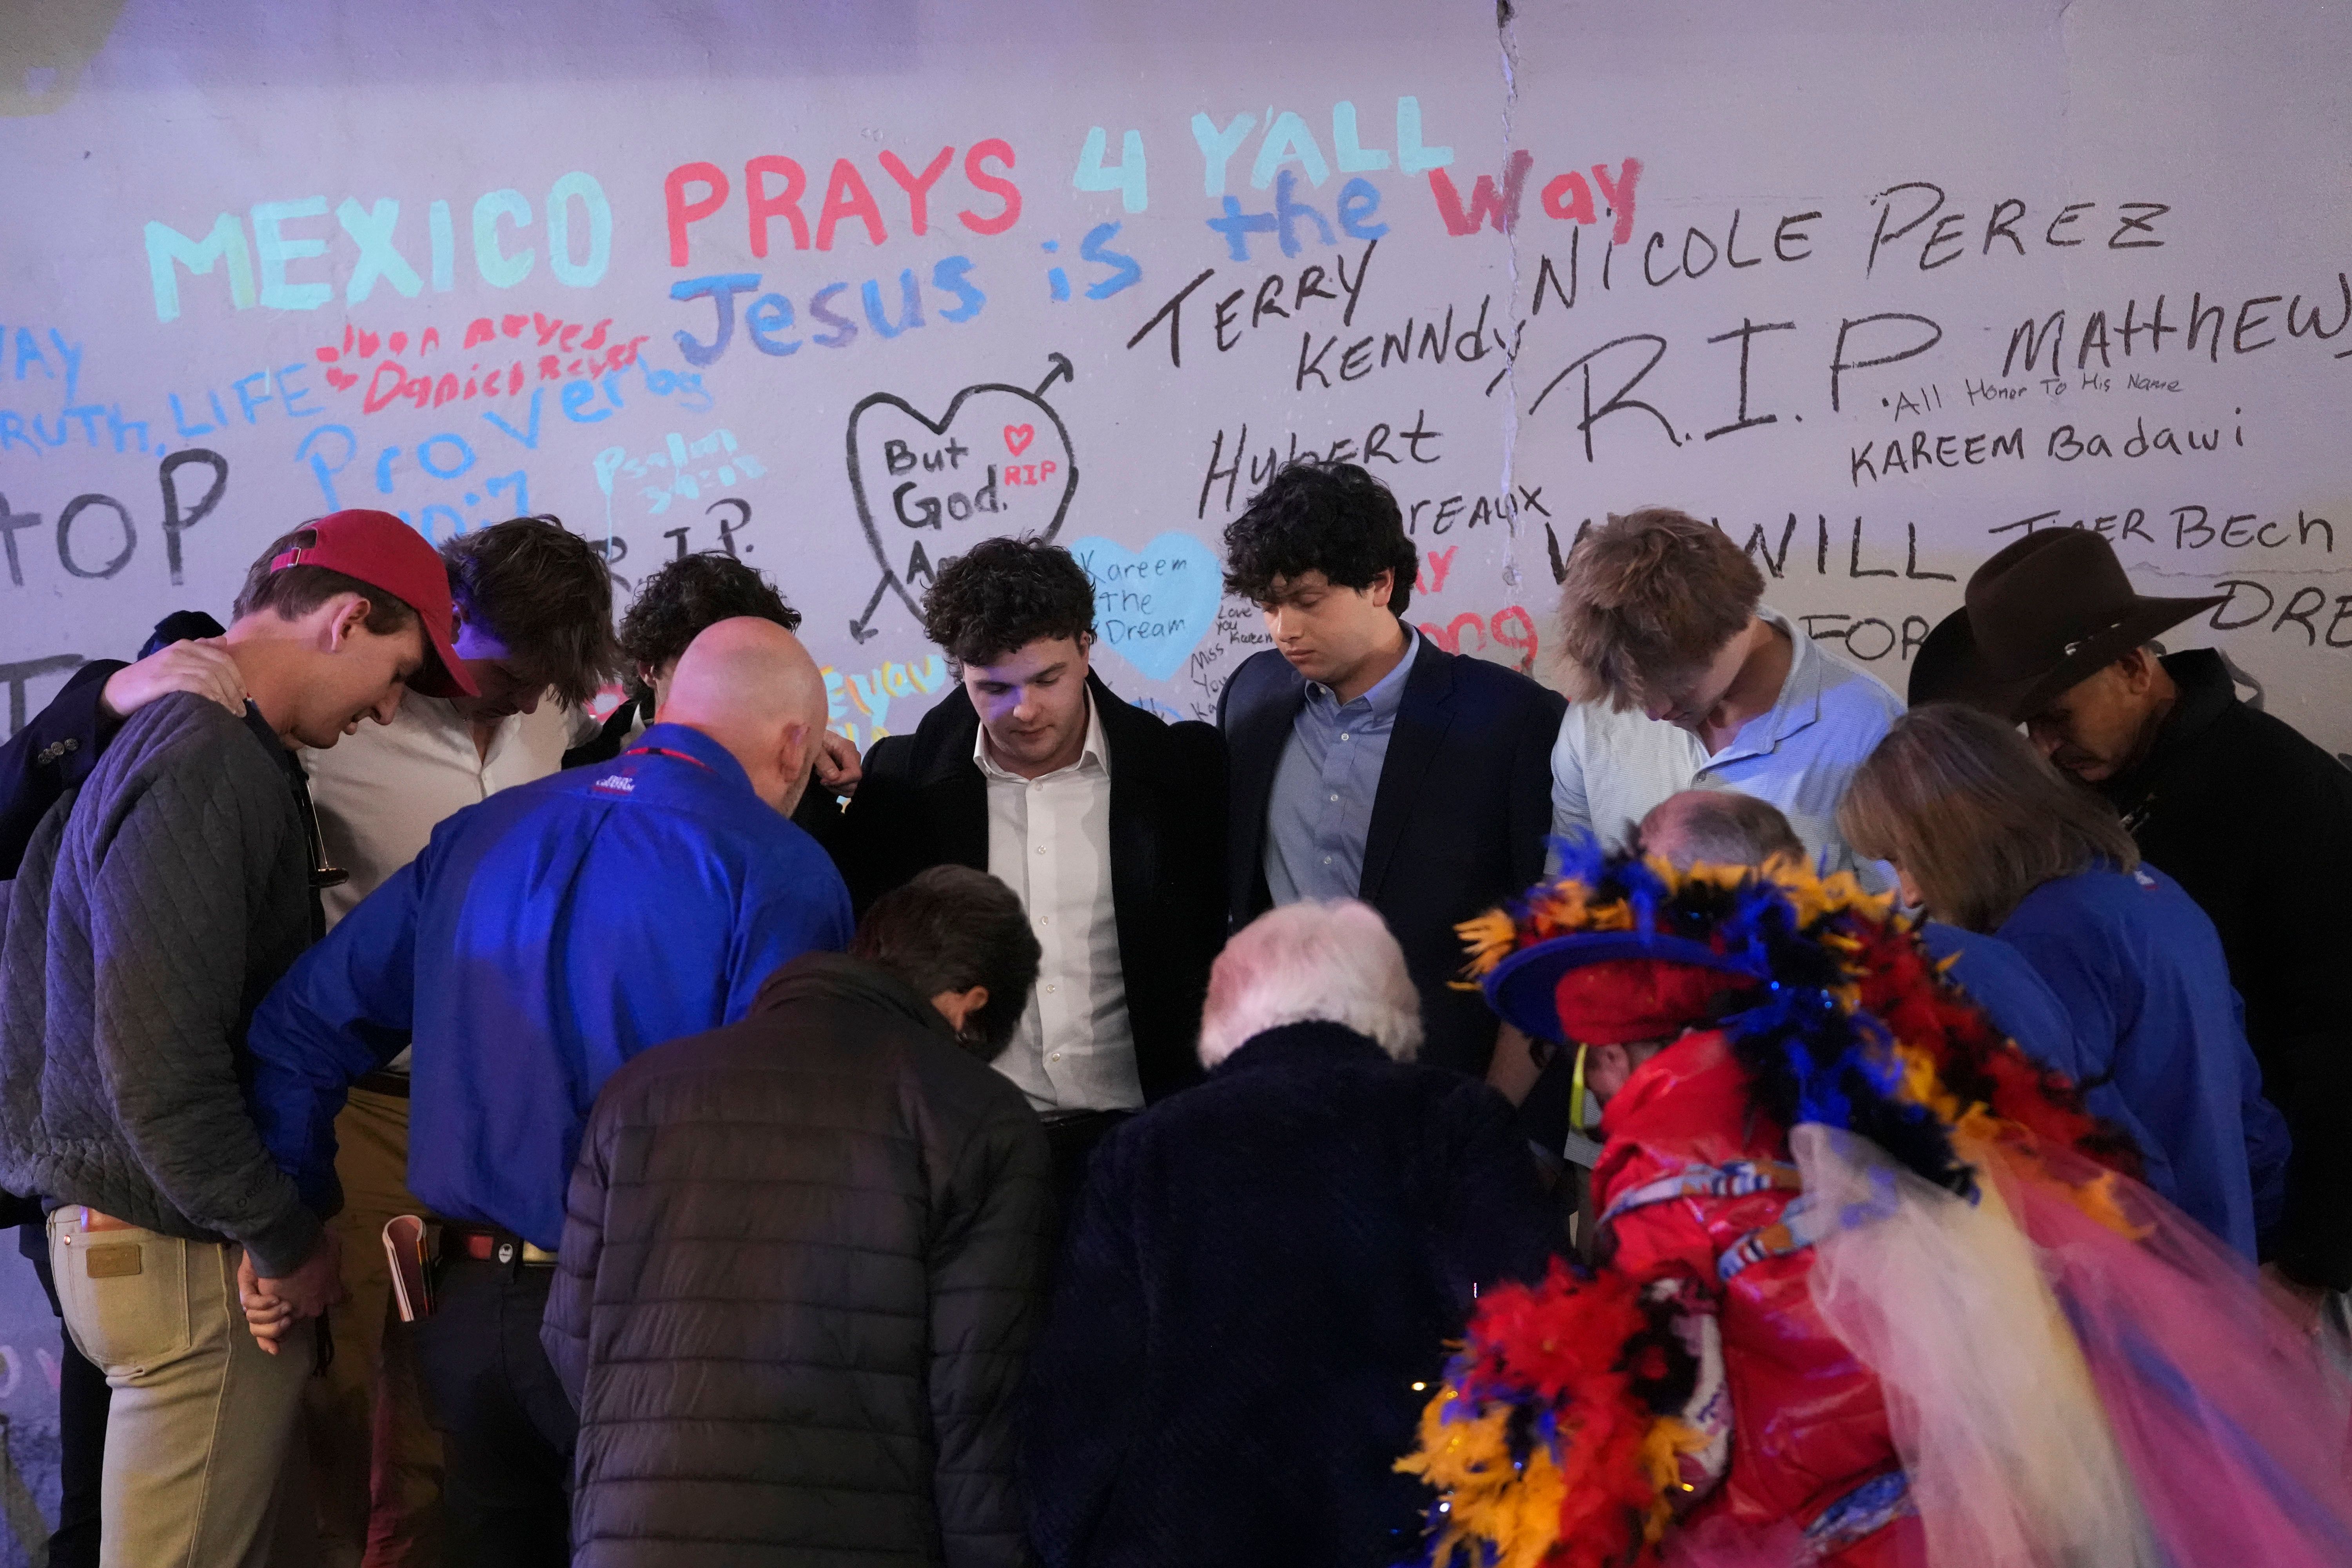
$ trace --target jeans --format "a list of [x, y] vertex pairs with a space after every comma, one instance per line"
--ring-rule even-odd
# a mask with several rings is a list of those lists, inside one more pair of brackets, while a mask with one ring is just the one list
[[556, 1568], [568, 1564], [569, 1495], [578, 1419], [540, 1342], [539, 1333], [554, 1270], [550, 1267], [480, 1260], [446, 1255], [435, 1272], [435, 1312], [416, 1325], [415, 1345], [430, 1416], [443, 1436], [445, 1563], [451, 1568]]

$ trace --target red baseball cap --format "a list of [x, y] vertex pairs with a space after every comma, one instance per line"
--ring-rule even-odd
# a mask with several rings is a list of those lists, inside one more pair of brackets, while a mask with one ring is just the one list
[[271, 573], [299, 564], [335, 571], [395, 596], [415, 610], [423, 625], [427, 658], [425, 668], [407, 684], [412, 690], [432, 697], [475, 696], [478, 691], [453, 648], [453, 605], [446, 565], [437, 551], [412, 527], [392, 513], [371, 510], [345, 510], [307, 525], [316, 533], [313, 544], [286, 551], [268, 563]]

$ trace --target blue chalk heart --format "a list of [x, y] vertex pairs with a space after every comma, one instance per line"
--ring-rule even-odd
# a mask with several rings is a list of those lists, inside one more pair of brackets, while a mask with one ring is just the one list
[[1151, 680], [1168, 680], [1213, 626], [1222, 596], [1222, 569], [1213, 552], [1196, 537], [1173, 531], [1158, 535], [1139, 552], [1098, 535], [1080, 538], [1067, 547], [1095, 584], [1098, 645], [1114, 650]]

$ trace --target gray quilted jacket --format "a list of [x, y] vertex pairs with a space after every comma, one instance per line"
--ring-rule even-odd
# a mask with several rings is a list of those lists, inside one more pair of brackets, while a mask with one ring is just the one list
[[595, 1105], [570, 1190], [562, 1258], [541, 1336], [581, 1413], [572, 1526], [573, 1568], [693, 1568], [771, 1561], [808, 1568], [1012, 1568], [1028, 1558], [1013, 1480], [1014, 1391], [1041, 1308], [1050, 1206], [1046, 1142], [1020, 1090], [957, 1045], [934, 1009], [890, 974], [844, 954], [805, 954], [776, 972], [741, 1023], [644, 1052], [612, 1078]]
[[194, 695], [170, 694], [127, 720], [85, 783], [53, 805], [36, 831], [16, 879], [0, 886], [0, 1187], [87, 1206], [171, 1236], [243, 1241], [265, 1274], [284, 1274], [310, 1251], [320, 1226], [262, 1145], [242, 1094], [244, 1031], [257, 1004], [312, 938], [307, 844], [289, 780], [267, 731]]

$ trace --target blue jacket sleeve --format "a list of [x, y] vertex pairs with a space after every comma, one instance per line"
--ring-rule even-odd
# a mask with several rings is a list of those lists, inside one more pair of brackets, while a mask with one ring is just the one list
[[341, 1208], [341, 1192], [334, 1173], [335, 1122], [352, 1081], [388, 1062], [408, 1045], [413, 1023], [419, 858], [387, 879], [295, 964], [265, 998], [247, 1032], [255, 1072], [251, 1091], [255, 1122], [278, 1165], [294, 1179], [305, 1203], [322, 1215]]

